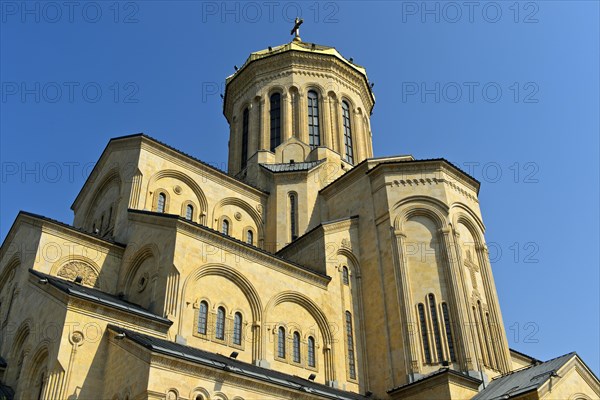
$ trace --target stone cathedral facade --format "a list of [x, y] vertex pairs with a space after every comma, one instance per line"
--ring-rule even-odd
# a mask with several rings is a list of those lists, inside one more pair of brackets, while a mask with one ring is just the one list
[[75, 214], [72, 225], [21, 211], [4, 241], [0, 255], [0, 398], [37, 399], [160, 399], [177, 400], [324, 399], [599, 399], [599, 380], [574, 352], [545, 362], [509, 349], [484, 237], [484, 225], [478, 200], [479, 182], [444, 159], [417, 160], [410, 156], [374, 157], [370, 119], [375, 100], [365, 69], [340, 55], [334, 48], [296, 40], [255, 53], [227, 80], [222, 110], [230, 126], [228, 173], [142, 134], [111, 139], [71, 207]]

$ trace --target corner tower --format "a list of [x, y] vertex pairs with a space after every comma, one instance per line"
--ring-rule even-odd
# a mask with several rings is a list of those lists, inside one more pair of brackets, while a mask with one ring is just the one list
[[256, 180], [254, 168], [259, 164], [293, 163], [339, 158], [347, 169], [372, 156], [372, 143], [369, 117], [374, 105], [375, 100], [364, 68], [344, 58], [335, 48], [304, 42], [298, 37], [287, 44], [252, 53], [242, 67], [226, 79], [224, 103], [224, 114], [230, 125], [229, 157], [228, 164], [229, 173], [244, 179]]

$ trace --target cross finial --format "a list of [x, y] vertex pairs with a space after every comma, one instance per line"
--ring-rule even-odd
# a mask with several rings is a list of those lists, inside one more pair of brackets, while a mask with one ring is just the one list
[[295, 36], [294, 39], [296, 41], [301, 41], [301, 39], [299, 35], [299, 28], [302, 23], [303, 23], [303, 19], [296, 17], [294, 23], [295, 23], [293, 28], [290, 33], [290, 34]]

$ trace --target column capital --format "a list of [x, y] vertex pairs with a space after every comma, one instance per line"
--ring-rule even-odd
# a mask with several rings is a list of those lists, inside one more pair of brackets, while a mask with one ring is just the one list
[[452, 227], [444, 227], [439, 229], [439, 232], [445, 235], [448, 235], [453, 233], [453, 231]]
[[394, 235], [398, 238], [402, 238], [402, 239], [406, 238], [406, 234], [402, 231], [397, 229], [393, 229]]

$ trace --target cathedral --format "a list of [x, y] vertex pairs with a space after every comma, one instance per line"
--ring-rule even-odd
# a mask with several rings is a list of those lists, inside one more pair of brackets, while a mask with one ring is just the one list
[[484, 225], [478, 199], [480, 182], [443, 158], [417, 160], [409, 155], [374, 157], [370, 117], [376, 101], [365, 68], [342, 56], [335, 48], [302, 41], [296, 28], [292, 42], [255, 52], [226, 81], [222, 111], [230, 127], [227, 173], [144, 134], [111, 138], [71, 207], [75, 215], [71, 225], [25, 211], [19, 213], [3, 243], [0, 254], [0, 399], [214, 400], [321, 399], [455, 400], [534, 399], [587, 400], [600, 399], [600, 381], [575, 352], [543, 362], [509, 348], [484, 236]]

